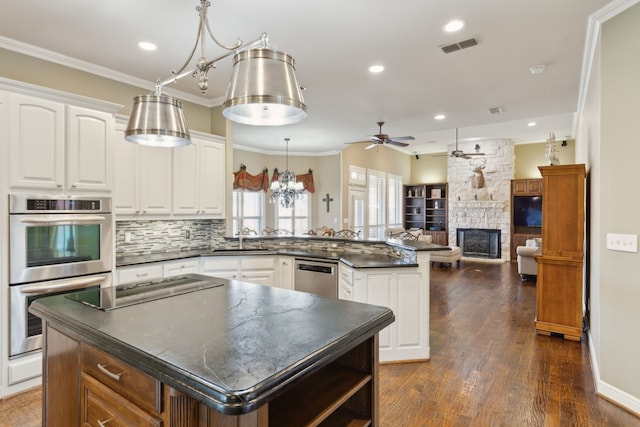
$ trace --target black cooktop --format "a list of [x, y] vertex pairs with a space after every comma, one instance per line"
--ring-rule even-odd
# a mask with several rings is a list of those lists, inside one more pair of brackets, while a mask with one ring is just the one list
[[90, 289], [68, 294], [65, 296], [70, 299], [104, 311], [107, 311], [155, 300], [215, 287], [223, 286], [224, 282], [220, 279], [208, 276], [196, 274], [189, 274], [167, 278], [121, 285], [111, 287]]

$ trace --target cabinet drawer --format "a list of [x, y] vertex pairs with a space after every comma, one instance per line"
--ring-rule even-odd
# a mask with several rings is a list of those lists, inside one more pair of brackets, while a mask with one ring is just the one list
[[86, 426], [131, 426], [160, 427], [163, 425], [162, 421], [142, 410], [89, 375], [82, 373], [80, 381], [81, 391], [81, 425]]
[[163, 263], [163, 277], [169, 277], [187, 274], [195, 273], [199, 273], [199, 260], [195, 259], [189, 259], [185, 260], [180, 260], [168, 262]]
[[117, 269], [118, 279], [118, 284], [132, 283], [137, 282], [163, 278], [163, 269], [161, 263], [157, 263], [155, 264], [147, 264], [142, 266], [121, 268]]
[[80, 361], [81, 371], [90, 375], [124, 397], [128, 400], [149, 411], [154, 411], [158, 413], [162, 412], [161, 391], [161, 382], [108, 354], [83, 342], [80, 349]]

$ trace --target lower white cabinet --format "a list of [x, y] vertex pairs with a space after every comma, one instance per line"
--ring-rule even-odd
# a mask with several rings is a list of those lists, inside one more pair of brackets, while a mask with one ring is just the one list
[[276, 282], [275, 267], [275, 257], [268, 255], [258, 255], [252, 256], [220, 256], [202, 257], [201, 273], [207, 275], [224, 278], [241, 280], [253, 283], [272, 286], [279, 286]]
[[199, 266], [200, 264], [198, 258], [192, 258], [188, 259], [185, 259], [163, 262], [163, 277], [170, 277], [183, 275], [188, 274], [195, 274], [199, 273]]
[[340, 264], [339, 271], [339, 298], [392, 308], [396, 318], [395, 322], [384, 329], [379, 334], [379, 356], [381, 362], [426, 360], [430, 358], [429, 335], [429, 272], [427, 263], [423, 266], [416, 268], [407, 267], [374, 269], [353, 269]]
[[150, 263], [123, 267], [118, 267], [116, 276], [118, 285], [159, 279], [163, 277], [163, 267], [161, 262], [154, 263]]
[[278, 256], [276, 259], [276, 286], [281, 288], [293, 290], [294, 288], [294, 258], [289, 256]]

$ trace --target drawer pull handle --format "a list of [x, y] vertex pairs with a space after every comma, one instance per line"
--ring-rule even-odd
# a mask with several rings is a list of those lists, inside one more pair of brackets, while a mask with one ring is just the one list
[[98, 369], [106, 375], [113, 379], [120, 382], [120, 378], [122, 374], [122, 372], [117, 374], [110, 371], [106, 368], [110, 365], [103, 365], [99, 363], [97, 365]]
[[97, 420], [98, 425], [101, 427], [105, 427], [107, 423], [109, 423], [112, 419], [110, 418], [108, 419], [103, 421], [99, 420]]

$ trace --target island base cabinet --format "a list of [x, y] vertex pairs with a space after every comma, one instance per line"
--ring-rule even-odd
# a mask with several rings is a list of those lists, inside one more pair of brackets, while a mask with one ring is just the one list
[[378, 335], [374, 335], [308, 373], [284, 386], [266, 403], [251, 412], [235, 415], [221, 413], [189, 395], [167, 385], [100, 349], [88, 344], [76, 333], [63, 328], [64, 334], [45, 321], [44, 328], [45, 339], [43, 393], [43, 426], [128, 426], [187, 427], [346, 426], [378, 426]]

